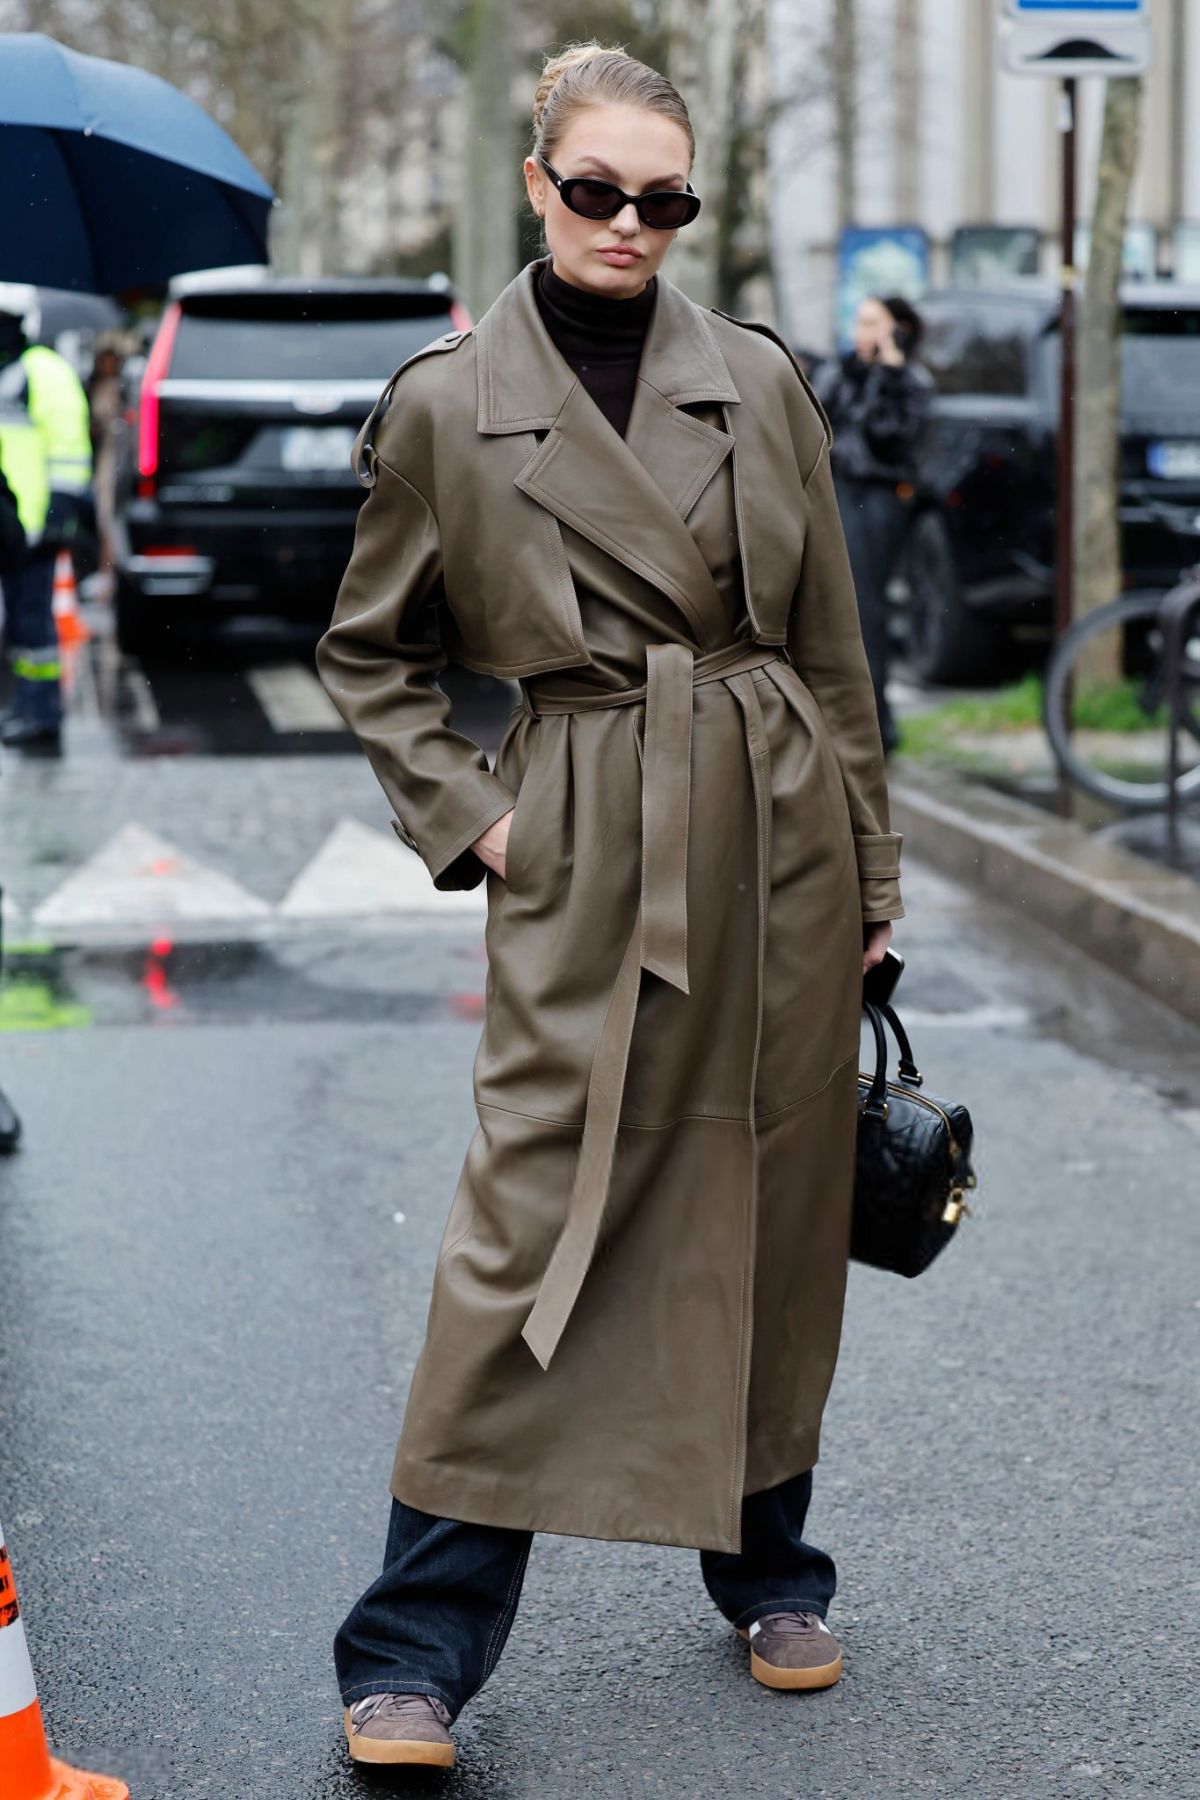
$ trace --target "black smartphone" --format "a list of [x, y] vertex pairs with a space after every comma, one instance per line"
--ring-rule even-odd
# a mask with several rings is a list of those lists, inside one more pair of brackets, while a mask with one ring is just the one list
[[881, 1006], [889, 1002], [905, 966], [904, 958], [889, 945], [881, 961], [870, 968], [865, 974], [863, 980], [863, 999]]

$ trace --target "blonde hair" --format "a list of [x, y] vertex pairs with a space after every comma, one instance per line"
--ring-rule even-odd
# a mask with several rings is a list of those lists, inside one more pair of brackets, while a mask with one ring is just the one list
[[605, 46], [594, 40], [567, 45], [559, 54], [546, 57], [533, 99], [533, 152], [550, 158], [575, 112], [587, 106], [603, 103], [622, 103], [640, 106], [669, 118], [681, 128], [688, 139], [690, 160], [695, 158], [695, 140], [687, 108], [680, 94], [667, 78], [618, 47]]

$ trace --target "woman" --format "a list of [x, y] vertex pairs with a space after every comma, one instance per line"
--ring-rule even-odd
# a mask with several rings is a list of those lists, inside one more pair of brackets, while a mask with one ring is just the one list
[[915, 455], [934, 386], [927, 371], [912, 360], [920, 343], [923, 325], [915, 309], [900, 296], [868, 297], [859, 306], [855, 320], [853, 349], [840, 359], [832, 359], [814, 374], [813, 386], [831, 424], [835, 439], [831, 461], [872, 677], [884, 751], [889, 755], [899, 742], [886, 692], [889, 657], [886, 590], [904, 529], [905, 504], [897, 488], [916, 481]]
[[[426, 1337], [396, 1453], [385, 1570], [345, 1619], [334, 1646], [350, 1754], [359, 1761], [452, 1763], [451, 1720], [491, 1672], [511, 1627], [533, 1531], [697, 1547], [709, 1595], [752, 1645], [752, 1671], [769, 1686], [814, 1688], [837, 1680], [841, 1655], [823, 1618], [834, 1590], [833, 1562], [801, 1535], [842, 1317], [854, 1151], [861, 979], [902, 915], [878, 728], [830, 476], [826, 423], [775, 334], [695, 306], [658, 271], [675, 234], [696, 214], [685, 103], [666, 79], [621, 52], [589, 43], [548, 61], [534, 99], [535, 144], [523, 170], [550, 252], [524, 268], [470, 332], [452, 332], [404, 365], [363, 432], [357, 454], [371, 488], [319, 663], [323, 682], [364, 745], [408, 841], [442, 889], [488, 885], [486, 1022], [474, 1069], [478, 1120], [440, 1250]], [[436, 678], [450, 651], [474, 670], [521, 680], [522, 694], [495, 763], [451, 729]]]

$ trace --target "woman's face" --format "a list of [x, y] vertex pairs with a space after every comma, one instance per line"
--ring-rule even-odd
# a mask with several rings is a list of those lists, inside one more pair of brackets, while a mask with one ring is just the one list
[[[538, 161], [531, 155], [523, 165], [530, 202], [543, 219], [554, 272], [576, 287], [615, 298], [630, 298], [639, 293], [656, 272], [677, 233], [645, 227], [631, 202], [608, 220], [588, 220], [570, 211]], [[690, 168], [689, 141], [683, 129], [665, 116], [641, 107], [607, 102], [576, 111], [549, 159], [560, 177], [587, 176], [610, 181], [629, 194], [686, 186]]]
[[879, 351], [888, 341], [894, 328], [894, 320], [885, 306], [878, 299], [868, 298], [861, 303], [856, 314], [853, 337], [855, 353], [862, 361], [873, 361]]

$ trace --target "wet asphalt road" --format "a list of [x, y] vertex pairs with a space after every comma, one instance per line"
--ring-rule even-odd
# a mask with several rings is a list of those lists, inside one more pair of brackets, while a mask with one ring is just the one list
[[967, 1096], [979, 1128], [979, 1212], [933, 1271], [914, 1284], [856, 1268], [810, 1524], [841, 1570], [831, 1621], [845, 1642], [847, 1675], [824, 1696], [774, 1696], [748, 1680], [744, 1648], [705, 1600], [693, 1552], [539, 1538], [513, 1637], [491, 1683], [459, 1723], [456, 1775], [356, 1775], [346, 1763], [329, 1644], [343, 1612], [380, 1565], [393, 1441], [422, 1328], [435, 1249], [471, 1126], [470, 1081], [483, 971], [477, 923], [421, 924], [166, 957], [63, 953], [40, 971], [89, 1026], [0, 1036], [3, 1078], [26, 1114], [28, 1149], [0, 1169], [4, 1286], [0, 1501], [54, 1749], [81, 1764], [122, 1774], [136, 1800], [322, 1800], [387, 1792], [521, 1800], [662, 1797], [1190, 1795], [1196, 1791], [1197, 1450], [1194, 1411], [1200, 1330], [1200, 1036], [1064, 949], [910, 864], [903, 1007], [931, 1090]]

